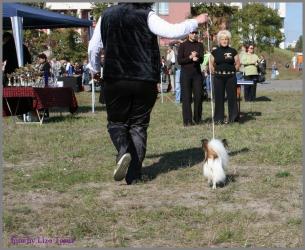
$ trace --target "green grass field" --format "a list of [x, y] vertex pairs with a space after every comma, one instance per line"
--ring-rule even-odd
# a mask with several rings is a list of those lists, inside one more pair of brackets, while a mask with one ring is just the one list
[[202, 164], [203, 156], [200, 146], [200, 139], [212, 137], [210, 102], [203, 102], [205, 124], [186, 128], [182, 126], [181, 106], [173, 103], [171, 94], [166, 94], [163, 104], [158, 100], [152, 113], [147, 152], [143, 170], [147, 181], [136, 185], [128, 186], [123, 182], [114, 182], [112, 176], [116, 153], [106, 129], [106, 112], [99, 104], [94, 115], [90, 109], [91, 93], [82, 92], [77, 94], [79, 112], [75, 115], [52, 113], [49, 121], [42, 125], [16, 125], [11, 118], [3, 118], [3, 155], [4, 161], [3, 176], [3, 203], [4, 243], [6, 247], [59, 247], [56, 243], [13, 244], [11, 238], [14, 234], [18, 237], [73, 238], [73, 243], [62, 245], [64, 247], [300, 247], [304, 246], [303, 238], [302, 199], [302, 100], [303, 96], [301, 92], [258, 92], [259, 101], [252, 103], [241, 102], [242, 123], [216, 126], [216, 138], [227, 138], [229, 145], [230, 156], [229, 171], [231, 182], [226, 186], [213, 191], [208, 185], [202, 174]]

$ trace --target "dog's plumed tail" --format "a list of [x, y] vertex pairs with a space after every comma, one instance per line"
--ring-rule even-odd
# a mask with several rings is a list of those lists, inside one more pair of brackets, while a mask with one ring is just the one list
[[220, 140], [216, 139], [212, 139], [212, 140], [208, 142], [208, 147], [212, 148], [217, 154], [220, 158], [221, 158], [223, 167], [226, 168], [228, 166], [229, 158], [227, 151], [224, 146], [225, 145], [223, 144], [227, 142], [222, 142]]

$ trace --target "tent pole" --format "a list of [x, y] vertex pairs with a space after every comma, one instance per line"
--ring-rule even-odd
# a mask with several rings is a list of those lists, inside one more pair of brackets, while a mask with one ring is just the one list
[[12, 28], [15, 44], [17, 57], [18, 61], [18, 66], [20, 67], [24, 65], [23, 45], [23, 18], [18, 16], [12, 16], [11, 19]]

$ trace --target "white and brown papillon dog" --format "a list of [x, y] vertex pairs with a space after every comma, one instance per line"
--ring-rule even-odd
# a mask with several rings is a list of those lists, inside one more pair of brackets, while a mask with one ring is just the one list
[[221, 141], [217, 139], [208, 140], [203, 138], [202, 142], [202, 146], [204, 153], [203, 174], [208, 180], [209, 185], [212, 185], [212, 189], [216, 189], [216, 184], [225, 184], [226, 180], [226, 174], [225, 172], [227, 169], [229, 158], [228, 153], [225, 147], [227, 147], [227, 142], [225, 139]]

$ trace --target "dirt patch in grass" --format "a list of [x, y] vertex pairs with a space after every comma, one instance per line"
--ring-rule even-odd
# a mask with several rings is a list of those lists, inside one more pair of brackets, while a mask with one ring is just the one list
[[[74, 246], [101, 247], [125, 246], [160, 247], [173, 246], [180, 247], [193, 246], [226, 247], [249, 246], [275, 246], [279, 247], [300, 246], [303, 242], [299, 234], [294, 235], [291, 233], [301, 226], [302, 218], [302, 179], [299, 174], [302, 166], [291, 166], [284, 169], [292, 174], [283, 179], [275, 177], [279, 167], [265, 166], [256, 167], [250, 166], [236, 166], [235, 181], [222, 188], [215, 190], [211, 189], [201, 175], [201, 163], [189, 168], [187, 172], [193, 172], [195, 178], [193, 182], [180, 180], [178, 185], [176, 178], [178, 174], [176, 171], [161, 175], [156, 179], [132, 186], [128, 186], [122, 182], [93, 182], [74, 185], [69, 191], [62, 193], [49, 190], [39, 190], [24, 192], [8, 191], [4, 197], [4, 204], [9, 214], [17, 214], [19, 219], [19, 226], [25, 228], [23, 231], [19, 229], [11, 230], [21, 235], [55, 235], [54, 227], [65, 236], [69, 235], [75, 238]], [[28, 218], [32, 215], [39, 216], [40, 222], [46, 221], [37, 227], [24, 227], [20, 220]], [[84, 227], [88, 222], [88, 214], [98, 224], [96, 231]], [[257, 194], [252, 187], [254, 183], [262, 186], [261, 193]], [[270, 239], [267, 239], [263, 232], [270, 234]], [[168, 234], [170, 230], [174, 231], [173, 235], [162, 235]], [[286, 227], [286, 234], [279, 231]], [[266, 181], [266, 175], [274, 179]], [[273, 181], [281, 181], [275, 186]], [[204, 228], [205, 234], [199, 232]], [[33, 246], [41, 247], [40, 243]], [[109, 226], [105, 228], [102, 223]]]

